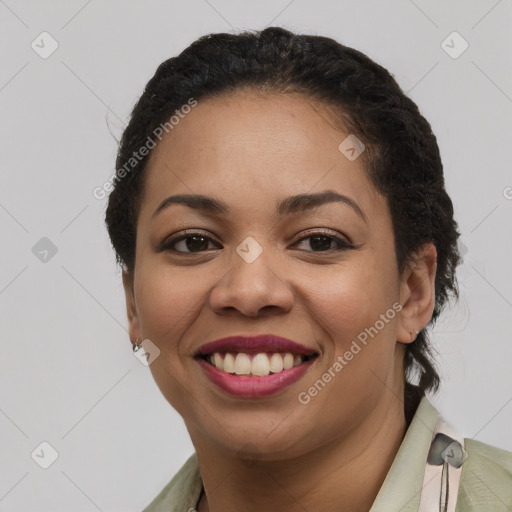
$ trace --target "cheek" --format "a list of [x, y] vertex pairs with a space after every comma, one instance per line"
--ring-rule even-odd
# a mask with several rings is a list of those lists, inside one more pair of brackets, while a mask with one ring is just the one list
[[193, 272], [173, 269], [169, 266], [155, 264], [145, 266], [139, 273], [139, 279], [136, 294], [142, 334], [156, 343], [162, 351], [177, 351], [178, 347], [177, 341], [194, 320], [203, 306], [208, 286], [204, 279], [199, 276], [195, 277]]
[[345, 338], [349, 335], [357, 335], [359, 331], [375, 323], [380, 314], [384, 314], [398, 297], [396, 284], [388, 277], [390, 273], [383, 267], [378, 271], [372, 270], [377, 265], [364, 262], [348, 265], [346, 269], [339, 267], [321, 276], [318, 272], [301, 281], [300, 285], [308, 299], [307, 307], [317, 316], [319, 325], [330, 327], [330, 331], [336, 334], [336, 338]]
[[184, 336], [197, 319], [202, 307], [207, 288], [204, 279], [194, 278], [193, 273], [163, 265], [149, 264], [139, 270], [139, 281], [136, 285], [139, 319], [142, 335], [155, 343], [160, 350], [160, 354], [149, 367], [153, 377], [162, 394], [178, 413], [185, 417], [190, 414], [191, 404], [199, 403], [196, 394], [190, 385], [190, 365], [195, 364], [188, 353], [189, 348], [183, 342]]
[[324, 358], [326, 366], [331, 367], [340, 355], [346, 362], [343, 372], [350, 375], [356, 380], [365, 379], [371, 368], [378, 374], [386, 373], [386, 368], [391, 367], [396, 340], [396, 331], [397, 313], [393, 306], [398, 298], [396, 283], [393, 283], [393, 272], [386, 273], [385, 268], [366, 262], [361, 264], [347, 266], [346, 270], [338, 268], [323, 278], [315, 277], [302, 282], [304, 295], [308, 297], [306, 306], [313, 317], [314, 323], [323, 330], [318, 337], [326, 340]]
[[[314, 322], [322, 331], [319, 337], [324, 340], [325, 351], [318, 370], [310, 381], [305, 383], [303, 391], [310, 397], [315, 411], [319, 414], [325, 415], [325, 410], [333, 404], [337, 404], [326, 417], [326, 428], [335, 432], [339, 431], [340, 421], [346, 422], [347, 428], [362, 415], [370, 413], [388, 388], [386, 384], [394, 370], [394, 355], [396, 343], [396, 331], [397, 313], [393, 306], [395, 302], [394, 288], [387, 287], [382, 279], [378, 283], [377, 276], [367, 272], [338, 272], [335, 278], [322, 280], [323, 287], [312, 288], [313, 282], [309, 283], [309, 300], [307, 306], [314, 317]], [[321, 284], [316, 280], [316, 285]]]

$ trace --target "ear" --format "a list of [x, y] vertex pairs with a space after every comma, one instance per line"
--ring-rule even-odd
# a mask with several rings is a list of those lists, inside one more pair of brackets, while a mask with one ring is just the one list
[[123, 284], [125, 295], [129, 329], [129, 336], [133, 345], [139, 340], [139, 344], [142, 341], [140, 332], [140, 328], [135, 301], [133, 286], [133, 274], [131, 274], [127, 271], [123, 269], [122, 276]]
[[407, 344], [413, 342], [417, 335], [428, 323], [432, 316], [435, 305], [435, 282], [437, 263], [437, 252], [433, 243], [427, 243], [413, 254], [413, 260], [406, 267], [400, 279], [400, 303], [402, 307], [396, 341]]

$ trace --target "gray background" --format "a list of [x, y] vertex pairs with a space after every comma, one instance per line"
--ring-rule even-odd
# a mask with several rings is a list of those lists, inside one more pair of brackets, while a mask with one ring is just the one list
[[[430, 122], [440, 144], [448, 185], [462, 233], [464, 264], [459, 273], [462, 300], [444, 315], [435, 331], [444, 385], [434, 401], [445, 416], [465, 436], [512, 450], [511, 318], [512, 314], [512, 174], [509, 167], [512, 120], [511, 32], [512, 8], [511, 0], [439, 1], [220, 0], [162, 1], [119, 1], [79, 0], [55, 2], [0, 0], [0, 70], [1, 168], [0, 220], [3, 249], [0, 253], [0, 305], [2, 332], [0, 367], [0, 511], [139, 511], [156, 495], [194, 450], [181, 418], [162, 397], [148, 369], [133, 356], [128, 334], [121, 278], [103, 223], [106, 202], [94, 199], [91, 191], [105, 182], [113, 173], [116, 145], [133, 104], [160, 62], [176, 54], [202, 34], [279, 25], [293, 30], [326, 35], [362, 51], [390, 70]], [[455, 30], [469, 43], [469, 48], [455, 59], [444, 50], [441, 43]], [[49, 50], [51, 41], [38, 36], [45, 30], [58, 42], [58, 49], [45, 60], [31, 48], [32, 40]], [[50, 461], [51, 449], [41, 443], [46, 440], [59, 456], [47, 470], [39, 466]], [[463, 47], [452, 35], [446, 42], [457, 54]], [[47, 240], [58, 249], [53, 256]]]

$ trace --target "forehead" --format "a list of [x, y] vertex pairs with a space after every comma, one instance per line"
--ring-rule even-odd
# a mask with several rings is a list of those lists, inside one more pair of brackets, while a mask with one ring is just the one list
[[188, 113], [184, 115], [153, 151], [147, 165], [142, 207], [155, 207], [168, 195], [176, 193], [194, 193], [218, 196], [233, 206], [253, 205], [262, 199], [273, 202], [290, 195], [318, 192], [329, 189], [351, 197], [360, 204], [363, 210], [372, 210], [378, 214], [384, 206], [384, 198], [378, 194], [366, 175], [362, 158], [350, 160], [339, 150], [339, 146], [351, 134], [335, 121], [327, 106], [313, 99], [297, 94], [263, 94], [246, 91], [240, 91], [202, 100]]

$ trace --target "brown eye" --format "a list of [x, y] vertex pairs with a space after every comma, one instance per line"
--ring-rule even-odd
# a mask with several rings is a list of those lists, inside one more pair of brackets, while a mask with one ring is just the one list
[[[309, 246], [311, 250], [306, 249], [307, 252], [321, 252], [345, 250], [353, 247], [353, 246], [341, 238], [321, 231], [317, 231], [309, 234], [298, 241], [294, 245], [300, 244], [305, 241], [309, 240]], [[334, 242], [335, 246], [331, 247]]]
[[201, 233], [189, 233], [184, 235], [178, 236], [167, 240], [162, 244], [161, 249], [163, 251], [168, 250], [173, 252], [186, 254], [187, 253], [197, 253], [204, 252], [211, 249], [210, 244], [214, 244], [213, 240], [209, 237]]

